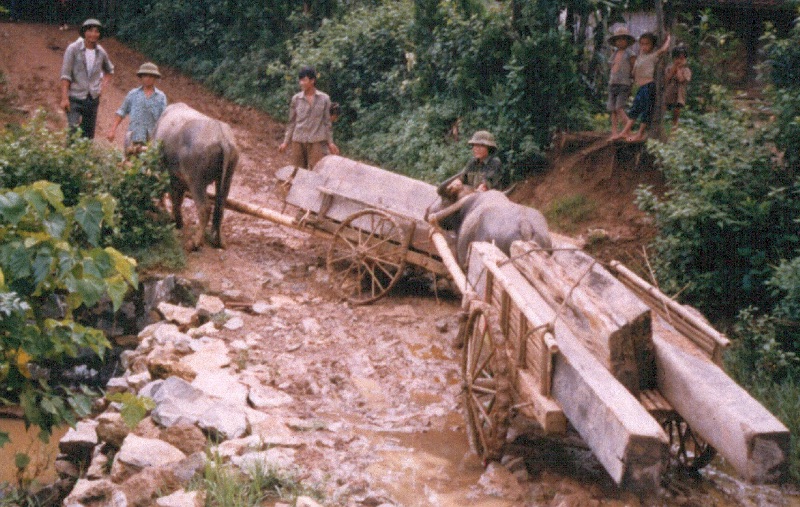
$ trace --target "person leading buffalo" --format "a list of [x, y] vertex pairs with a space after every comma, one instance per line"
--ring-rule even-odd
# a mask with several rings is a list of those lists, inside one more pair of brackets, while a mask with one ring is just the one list
[[436, 192], [441, 196], [451, 196], [459, 191], [454, 187], [468, 186], [478, 191], [483, 191], [491, 189], [499, 189], [503, 181], [503, 174], [500, 159], [496, 156], [497, 145], [494, 137], [489, 131], [480, 130], [475, 132], [468, 142], [472, 150], [473, 157], [460, 172], [449, 178], [439, 185]]
[[105, 49], [98, 42], [101, 37], [102, 24], [99, 20], [89, 18], [80, 27], [80, 37], [68, 46], [65, 52], [61, 72], [61, 88], [62, 94], [61, 107], [66, 113], [71, 134], [80, 127], [83, 137], [92, 139], [94, 135], [100, 98], [103, 89], [109, 84], [114, 68]]

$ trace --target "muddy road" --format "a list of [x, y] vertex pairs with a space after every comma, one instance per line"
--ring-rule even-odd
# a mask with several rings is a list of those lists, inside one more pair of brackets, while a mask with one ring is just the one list
[[[450, 344], [457, 330], [458, 297], [441, 284], [434, 292], [430, 278], [421, 277], [401, 283], [391, 296], [367, 307], [352, 307], [339, 300], [330, 288], [324, 266], [325, 245], [301, 233], [228, 210], [223, 226], [226, 250], [205, 249], [188, 255], [187, 268], [176, 275], [201, 283], [207, 292], [219, 295], [231, 305], [267, 302], [276, 310], [265, 315], [243, 314], [244, 329], [222, 335], [230, 341], [246, 337], [250, 346], [240, 359], [243, 368], [292, 396], [297, 402], [285, 408], [284, 416], [299, 419], [321, 430], [317, 445], [301, 451], [303, 468], [329, 493], [330, 504], [428, 506], [593, 506], [654, 505], [727, 506], [800, 505], [800, 495], [788, 488], [748, 486], [739, 482], [719, 459], [698, 477], [667, 477], [662, 492], [642, 499], [617, 489], [579, 439], [541, 439], [533, 433], [516, 441], [507, 467], [493, 466], [487, 472], [469, 449], [460, 407], [459, 354]], [[163, 79], [156, 85], [165, 92], [170, 102], [185, 102], [210, 116], [226, 121], [234, 129], [242, 154], [230, 197], [268, 207], [274, 171], [288, 163], [288, 157], [277, 152], [284, 127], [261, 112], [225, 101], [174, 70], [161, 65]], [[29, 113], [42, 106], [47, 112], [54, 128], [66, 125], [65, 115], [58, 111], [60, 66], [64, 48], [77, 37], [77, 29], [63, 33], [54, 26], [0, 23], [0, 65], [16, 108]], [[104, 137], [126, 92], [139, 84], [134, 72], [147, 58], [110, 37], [101, 41], [116, 66], [114, 79], [101, 98], [98, 131]], [[117, 132], [120, 140], [126, 121]]]

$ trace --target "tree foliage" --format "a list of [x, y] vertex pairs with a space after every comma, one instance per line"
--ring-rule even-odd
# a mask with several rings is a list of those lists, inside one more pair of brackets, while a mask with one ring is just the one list
[[[111, 247], [101, 247], [102, 231], [114, 225], [115, 201], [109, 195], [83, 196], [72, 206], [65, 206], [64, 196], [58, 184], [41, 181], [26, 186], [0, 190], [0, 328], [0, 404], [22, 406], [26, 423], [38, 426], [45, 441], [53, 426], [65, 423], [74, 424], [77, 417], [88, 415], [91, 401], [88, 391], [71, 392], [62, 386], [50, 383], [61, 367], [85, 348], [102, 357], [109, 344], [102, 332], [81, 325], [72, 320], [73, 312], [81, 306], [92, 307], [105, 297], [118, 309], [128, 288], [138, 286], [135, 261]], [[7, 439], [7, 434], [0, 433], [0, 443]]]

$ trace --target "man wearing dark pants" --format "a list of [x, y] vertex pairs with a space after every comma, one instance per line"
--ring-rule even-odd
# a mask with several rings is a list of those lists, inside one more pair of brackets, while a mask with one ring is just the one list
[[61, 73], [62, 93], [61, 106], [66, 112], [71, 134], [80, 127], [83, 136], [90, 139], [94, 137], [99, 101], [102, 90], [110, 81], [114, 68], [105, 50], [98, 42], [101, 37], [102, 24], [97, 19], [87, 19], [80, 28], [81, 37], [68, 46], [64, 56]]

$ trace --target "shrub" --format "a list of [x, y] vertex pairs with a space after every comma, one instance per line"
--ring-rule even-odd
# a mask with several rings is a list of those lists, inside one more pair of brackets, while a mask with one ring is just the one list
[[44, 112], [39, 112], [34, 118], [21, 126], [0, 133], [0, 188], [12, 188], [42, 180], [51, 181], [60, 187], [66, 206], [73, 206], [86, 195], [108, 194], [115, 198], [113, 228], [102, 235], [103, 244], [113, 246], [126, 253], [140, 253], [152, 247], [171, 241], [174, 236], [174, 229], [165, 212], [155, 205], [166, 191], [169, 177], [157, 167], [156, 150], [152, 150], [126, 163], [118, 151], [96, 148], [90, 140], [76, 137], [67, 142], [64, 132], [51, 130], [46, 125]]
[[[89, 391], [71, 392], [54, 382], [60, 369], [83, 348], [101, 356], [110, 345], [101, 331], [78, 325], [71, 316], [81, 306], [92, 307], [103, 298], [109, 298], [116, 311], [128, 289], [137, 286], [136, 262], [110, 247], [102, 248], [103, 232], [114, 226], [114, 200], [107, 195], [83, 197], [73, 206], [64, 206], [64, 196], [57, 184], [41, 181], [28, 186], [0, 190], [0, 327], [0, 381], [3, 403], [22, 406], [26, 423], [38, 426], [45, 442], [53, 426], [66, 423], [73, 425], [78, 417], [87, 415], [90, 408]], [[6, 433], [0, 433], [0, 446], [9, 437]]]
[[752, 305], [765, 309], [771, 308], [775, 299], [764, 283], [770, 278], [774, 266], [783, 259], [795, 257], [799, 242], [796, 218], [800, 212], [800, 200], [796, 199], [797, 183], [792, 183], [786, 173], [775, 168], [769, 146], [753, 137], [753, 127], [742, 114], [735, 112], [725, 99], [718, 99], [716, 111], [696, 118], [679, 129], [668, 144], [650, 142], [647, 148], [654, 152], [668, 189], [660, 198], [648, 189], [638, 191], [637, 203], [654, 217], [660, 232], [654, 243], [654, 268], [662, 287], [669, 293], [682, 293], [685, 300], [707, 311], [715, 318], [733, 318], [741, 308]]

